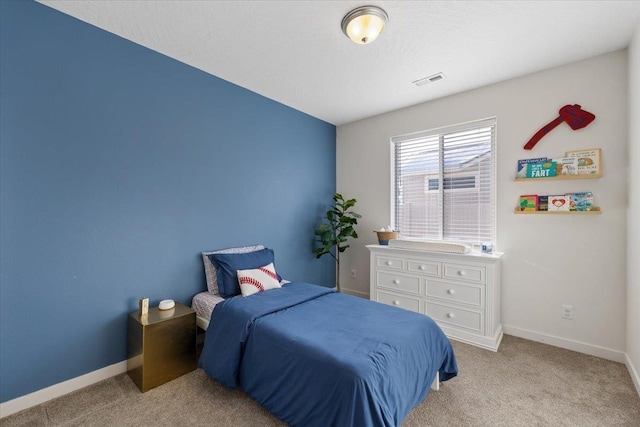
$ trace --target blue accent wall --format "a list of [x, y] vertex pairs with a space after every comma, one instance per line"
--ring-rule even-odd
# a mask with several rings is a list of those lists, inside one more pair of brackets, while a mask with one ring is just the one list
[[335, 190], [335, 130], [334, 126], [32, 1], [4, 1], [0, 1], [0, 377], [0, 400], [4, 402], [126, 359], [126, 315], [137, 308], [138, 298], [148, 296], [153, 306], [166, 297], [190, 305], [192, 295], [206, 289], [200, 251], [261, 242], [275, 250], [277, 270], [286, 278], [331, 286], [335, 272], [331, 258], [313, 258], [313, 229], [322, 218]]

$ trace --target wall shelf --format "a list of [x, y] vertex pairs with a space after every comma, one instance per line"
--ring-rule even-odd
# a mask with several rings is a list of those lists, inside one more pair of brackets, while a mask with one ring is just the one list
[[554, 215], [560, 215], [564, 214], [573, 215], [601, 215], [602, 213], [600, 207], [595, 207], [590, 211], [522, 211], [518, 208], [515, 208], [514, 211], [515, 214], [540, 214], [547, 215], [545, 214]]
[[515, 178], [515, 182], [526, 182], [524, 181], [531, 182], [536, 181], [538, 182], [542, 181], [565, 180], [588, 179], [602, 178], [602, 173], [597, 174], [585, 175], [562, 175], [551, 177], [529, 178]]
[[[520, 177], [516, 176], [513, 181], [518, 182], [565, 181], [588, 179], [597, 179], [603, 177], [600, 159], [602, 158], [601, 149], [596, 149], [570, 151], [564, 154], [568, 157], [575, 157], [580, 156], [579, 162], [584, 160], [583, 166], [588, 166], [581, 171], [584, 172], [598, 172], [596, 173], [589, 173], [574, 175], [558, 175], [551, 177], [539, 177], [535, 178], [529, 177]], [[602, 215], [601, 207], [594, 207], [592, 205], [593, 201], [591, 200], [589, 205], [593, 210], [585, 211], [522, 211], [520, 206], [514, 207], [514, 214], [541, 215]], [[531, 207], [532, 201], [526, 198], [526, 195], [521, 195], [521, 203]], [[519, 170], [522, 166], [520, 160], [518, 163]], [[536, 201], [536, 210], [538, 206], [538, 201]], [[580, 164], [577, 169], [580, 171]]]

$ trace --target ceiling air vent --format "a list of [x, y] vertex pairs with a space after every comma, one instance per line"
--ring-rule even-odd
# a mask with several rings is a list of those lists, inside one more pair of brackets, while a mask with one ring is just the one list
[[431, 83], [439, 81], [445, 79], [445, 75], [442, 72], [411, 82], [417, 86], [422, 86]]

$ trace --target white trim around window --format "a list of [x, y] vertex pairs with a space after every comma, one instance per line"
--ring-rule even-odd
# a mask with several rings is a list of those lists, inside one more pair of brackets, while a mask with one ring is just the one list
[[391, 156], [391, 216], [394, 227], [400, 231], [401, 237], [435, 240], [444, 240], [476, 244], [496, 241], [496, 144], [497, 122], [496, 117], [392, 137], [390, 142]]

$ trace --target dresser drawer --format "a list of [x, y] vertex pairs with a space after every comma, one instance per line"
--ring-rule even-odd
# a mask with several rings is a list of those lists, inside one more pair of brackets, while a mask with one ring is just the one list
[[441, 277], [441, 263], [436, 262], [422, 261], [412, 260], [408, 260], [408, 271], [415, 272], [431, 276]]
[[405, 266], [405, 261], [401, 259], [393, 258], [381, 257], [377, 257], [376, 262], [377, 266], [383, 268], [387, 269], [404, 270]]
[[377, 286], [396, 290], [400, 290], [417, 294], [420, 294], [420, 277], [409, 276], [388, 272], [379, 271], [377, 274]]
[[421, 301], [418, 297], [415, 298], [407, 296], [401, 296], [381, 291], [376, 291], [376, 300], [382, 303], [410, 310], [415, 312], [420, 313], [420, 309]]
[[427, 280], [427, 286], [426, 293], [428, 297], [433, 297], [442, 299], [453, 302], [468, 304], [480, 308], [484, 307], [484, 286], [480, 285], [466, 285], [450, 283], [434, 280]]
[[429, 302], [427, 302], [427, 315], [440, 323], [466, 329], [478, 333], [484, 333], [482, 321], [482, 313], [452, 307]]
[[486, 283], [486, 269], [483, 267], [455, 264], [445, 263], [443, 265], [443, 277], [452, 279], [461, 280], [483, 284]]

